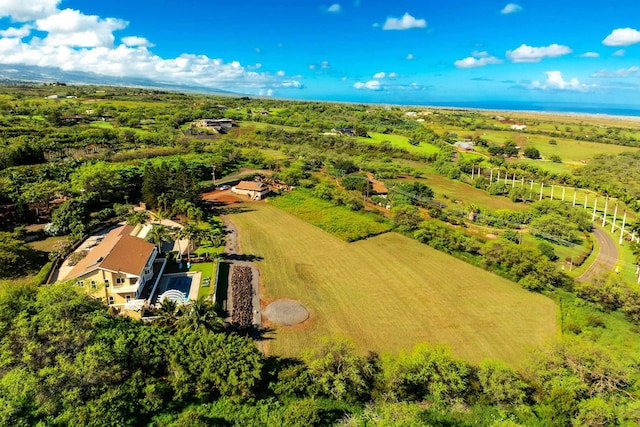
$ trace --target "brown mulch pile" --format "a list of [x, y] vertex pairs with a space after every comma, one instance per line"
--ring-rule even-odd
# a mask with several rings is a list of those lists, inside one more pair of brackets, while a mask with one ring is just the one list
[[253, 310], [252, 299], [253, 295], [252, 282], [252, 271], [250, 267], [233, 265], [230, 284], [232, 294], [233, 308], [231, 318], [231, 323], [236, 327], [240, 329], [247, 329], [253, 327]]

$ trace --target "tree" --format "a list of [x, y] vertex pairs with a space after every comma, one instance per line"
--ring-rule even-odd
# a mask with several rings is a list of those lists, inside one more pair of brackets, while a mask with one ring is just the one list
[[353, 342], [344, 338], [333, 337], [323, 339], [318, 347], [307, 351], [303, 352], [301, 358], [307, 365], [308, 371], [312, 380], [312, 389], [318, 393], [338, 400], [357, 401], [363, 399], [368, 400], [371, 390], [372, 379], [377, 372], [376, 363], [377, 356], [371, 355], [368, 359], [358, 355]]
[[150, 220], [150, 216], [148, 212], [144, 210], [140, 210], [138, 211], [134, 211], [129, 214], [126, 219], [127, 224], [135, 226], [138, 225], [144, 225]]
[[551, 261], [555, 261], [559, 258], [558, 257], [555, 253], [554, 249], [552, 245], [546, 242], [540, 242], [537, 246], [538, 250]]
[[153, 224], [151, 229], [148, 233], [145, 239], [150, 242], [157, 246], [158, 250], [158, 253], [162, 253], [162, 246], [163, 242], [170, 240], [170, 234], [168, 230], [165, 226], [157, 224]]
[[575, 224], [567, 218], [553, 212], [552, 214], [544, 215], [533, 220], [530, 225], [533, 234], [548, 239], [559, 239], [562, 241], [575, 242], [579, 241], [579, 237], [578, 230]]
[[388, 389], [400, 399], [415, 400], [423, 400], [430, 397], [437, 402], [444, 402], [457, 398], [463, 397], [469, 388], [470, 367], [465, 363], [452, 357], [449, 350], [444, 347], [419, 344], [414, 349], [412, 353], [403, 353], [384, 370], [387, 376]]
[[169, 379], [174, 388], [177, 400], [188, 401], [194, 396], [202, 399], [206, 399], [220, 395], [242, 398], [251, 398], [254, 394], [254, 390], [261, 375], [262, 363], [261, 355], [252, 339], [235, 334], [222, 334], [201, 330], [194, 332], [183, 330], [171, 337], [169, 358], [171, 375]]
[[86, 225], [89, 221], [89, 213], [87, 209], [86, 204], [76, 199], [72, 199], [63, 203], [53, 212], [51, 225], [47, 229], [50, 234], [55, 235], [60, 235], [71, 234], [72, 238], [76, 239], [81, 237], [86, 230]]
[[527, 384], [523, 381], [515, 371], [502, 361], [491, 360], [487, 360], [482, 362], [478, 371], [478, 378], [485, 399], [492, 404], [520, 405], [526, 397]]
[[529, 147], [524, 150], [524, 156], [531, 159], [540, 159], [540, 154], [539, 150], [533, 147]]
[[417, 207], [410, 205], [401, 205], [397, 206], [394, 206], [391, 210], [392, 219], [395, 227], [400, 231], [406, 232], [415, 230], [424, 219], [422, 214]]
[[212, 303], [200, 297], [198, 300], [190, 302], [186, 307], [177, 323], [182, 329], [195, 332], [202, 331], [206, 331], [219, 332], [222, 328], [222, 320], [218, 315]]

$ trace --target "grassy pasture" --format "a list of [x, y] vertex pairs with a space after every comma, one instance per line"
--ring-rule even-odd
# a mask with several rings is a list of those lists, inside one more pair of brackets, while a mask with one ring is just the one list
[[379, 144], [386, 140], [394, 147], [404, 149], [411, 153], [427, 155], [439, 152], [439, 148], [434, 145], [426, 143], [420, 143], [420, 145], [416, 146], [409, 144], [409, 138], [401, 135], [387, 134], [372, 132], [368, 132], [370, 138], [359, 137], [356, 139], [360, 142], [367, 143]]
[[330, 202], [313, 197], [309, 190], [300, 188], [295, 191], [269, 200], [273, 205], [294, 215], [346, 241], [353, 241], [386, 232], [391, 229], [390, 221], [379, 215], [372, 213], [361, 213], [355, 212], [344, 206], [337, 206]]
[[441, 202], [447, 205], [452, 205], [452, 200], [458, 200], [465, 204], [474, 204], [484, 208], [493, 209], [506, 209], [523, 210], [528, 208], [528, 205], [511, 202], [507, 197], [498, 197], [489, 195], [486, 191], [474, 188], [470, 185], [457, 181], [451, 180], [443, 176], [436, 173], [428, 173], [423, 176], [427, 179], [423, 182], [433, 189], [436, 194], [436, 199]]
[[269, 204], [252, 204], [249, 212], [234, 214], [229, 217], [239, 228], [240, 245], [243, 253], [264, 257], [258, 263], [261, 273], [261, 292], [263, 307], [271, 301], [281, 298], [298, 300], [307, 307], [312, 316], [304, 324], [288, 327], [264, 324], [276, 328], [266, 341], [268, 353], [296, 357], [301, 350], [316, 345], [318, 338], [332, 334], [338, 334], [352, 338], [360, 351], [397, 352], [410, 349], [418, 342], [442, 343], [450, 346], [455, 354], [475, 363], [487, 357], [502, 359], [517, 366], [524, 362], [528, 349], [556, 339], [556, 306], [549, 298], [525, 291], [513, 283], [430, 248], [397, 233], [389, 233], [354, 243], [347, 243]]

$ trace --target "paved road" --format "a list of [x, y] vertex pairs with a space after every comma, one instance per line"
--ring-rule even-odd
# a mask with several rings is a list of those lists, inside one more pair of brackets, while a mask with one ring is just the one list
[[606, 234], [601, 228], [595, 227], [593, 233], [599, 245], [599, 251], [596, 259], [588, 269], [580, 276], [576, 278], [577, 281], [584, 282], [588, 281], [594, 276], [604, 271], [608, 271], [610, 272], [614, 270], [618, 259], [618, 250], [616, 244], [613, 239]]

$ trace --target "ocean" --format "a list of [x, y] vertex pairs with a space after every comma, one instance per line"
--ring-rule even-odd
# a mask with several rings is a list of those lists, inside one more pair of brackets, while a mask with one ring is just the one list
[[512, 111], [531, 111], [535, 112], [587, 114], [635, 117], [640, 117], [640, 107], [630, 106], [616, 106], [597, 104], [550, 103], [538, 102], [514, 101], [463, 101], [461, 102], [419, 102], [411, 103], [411, 105], [463, 108], [489, 110]]

